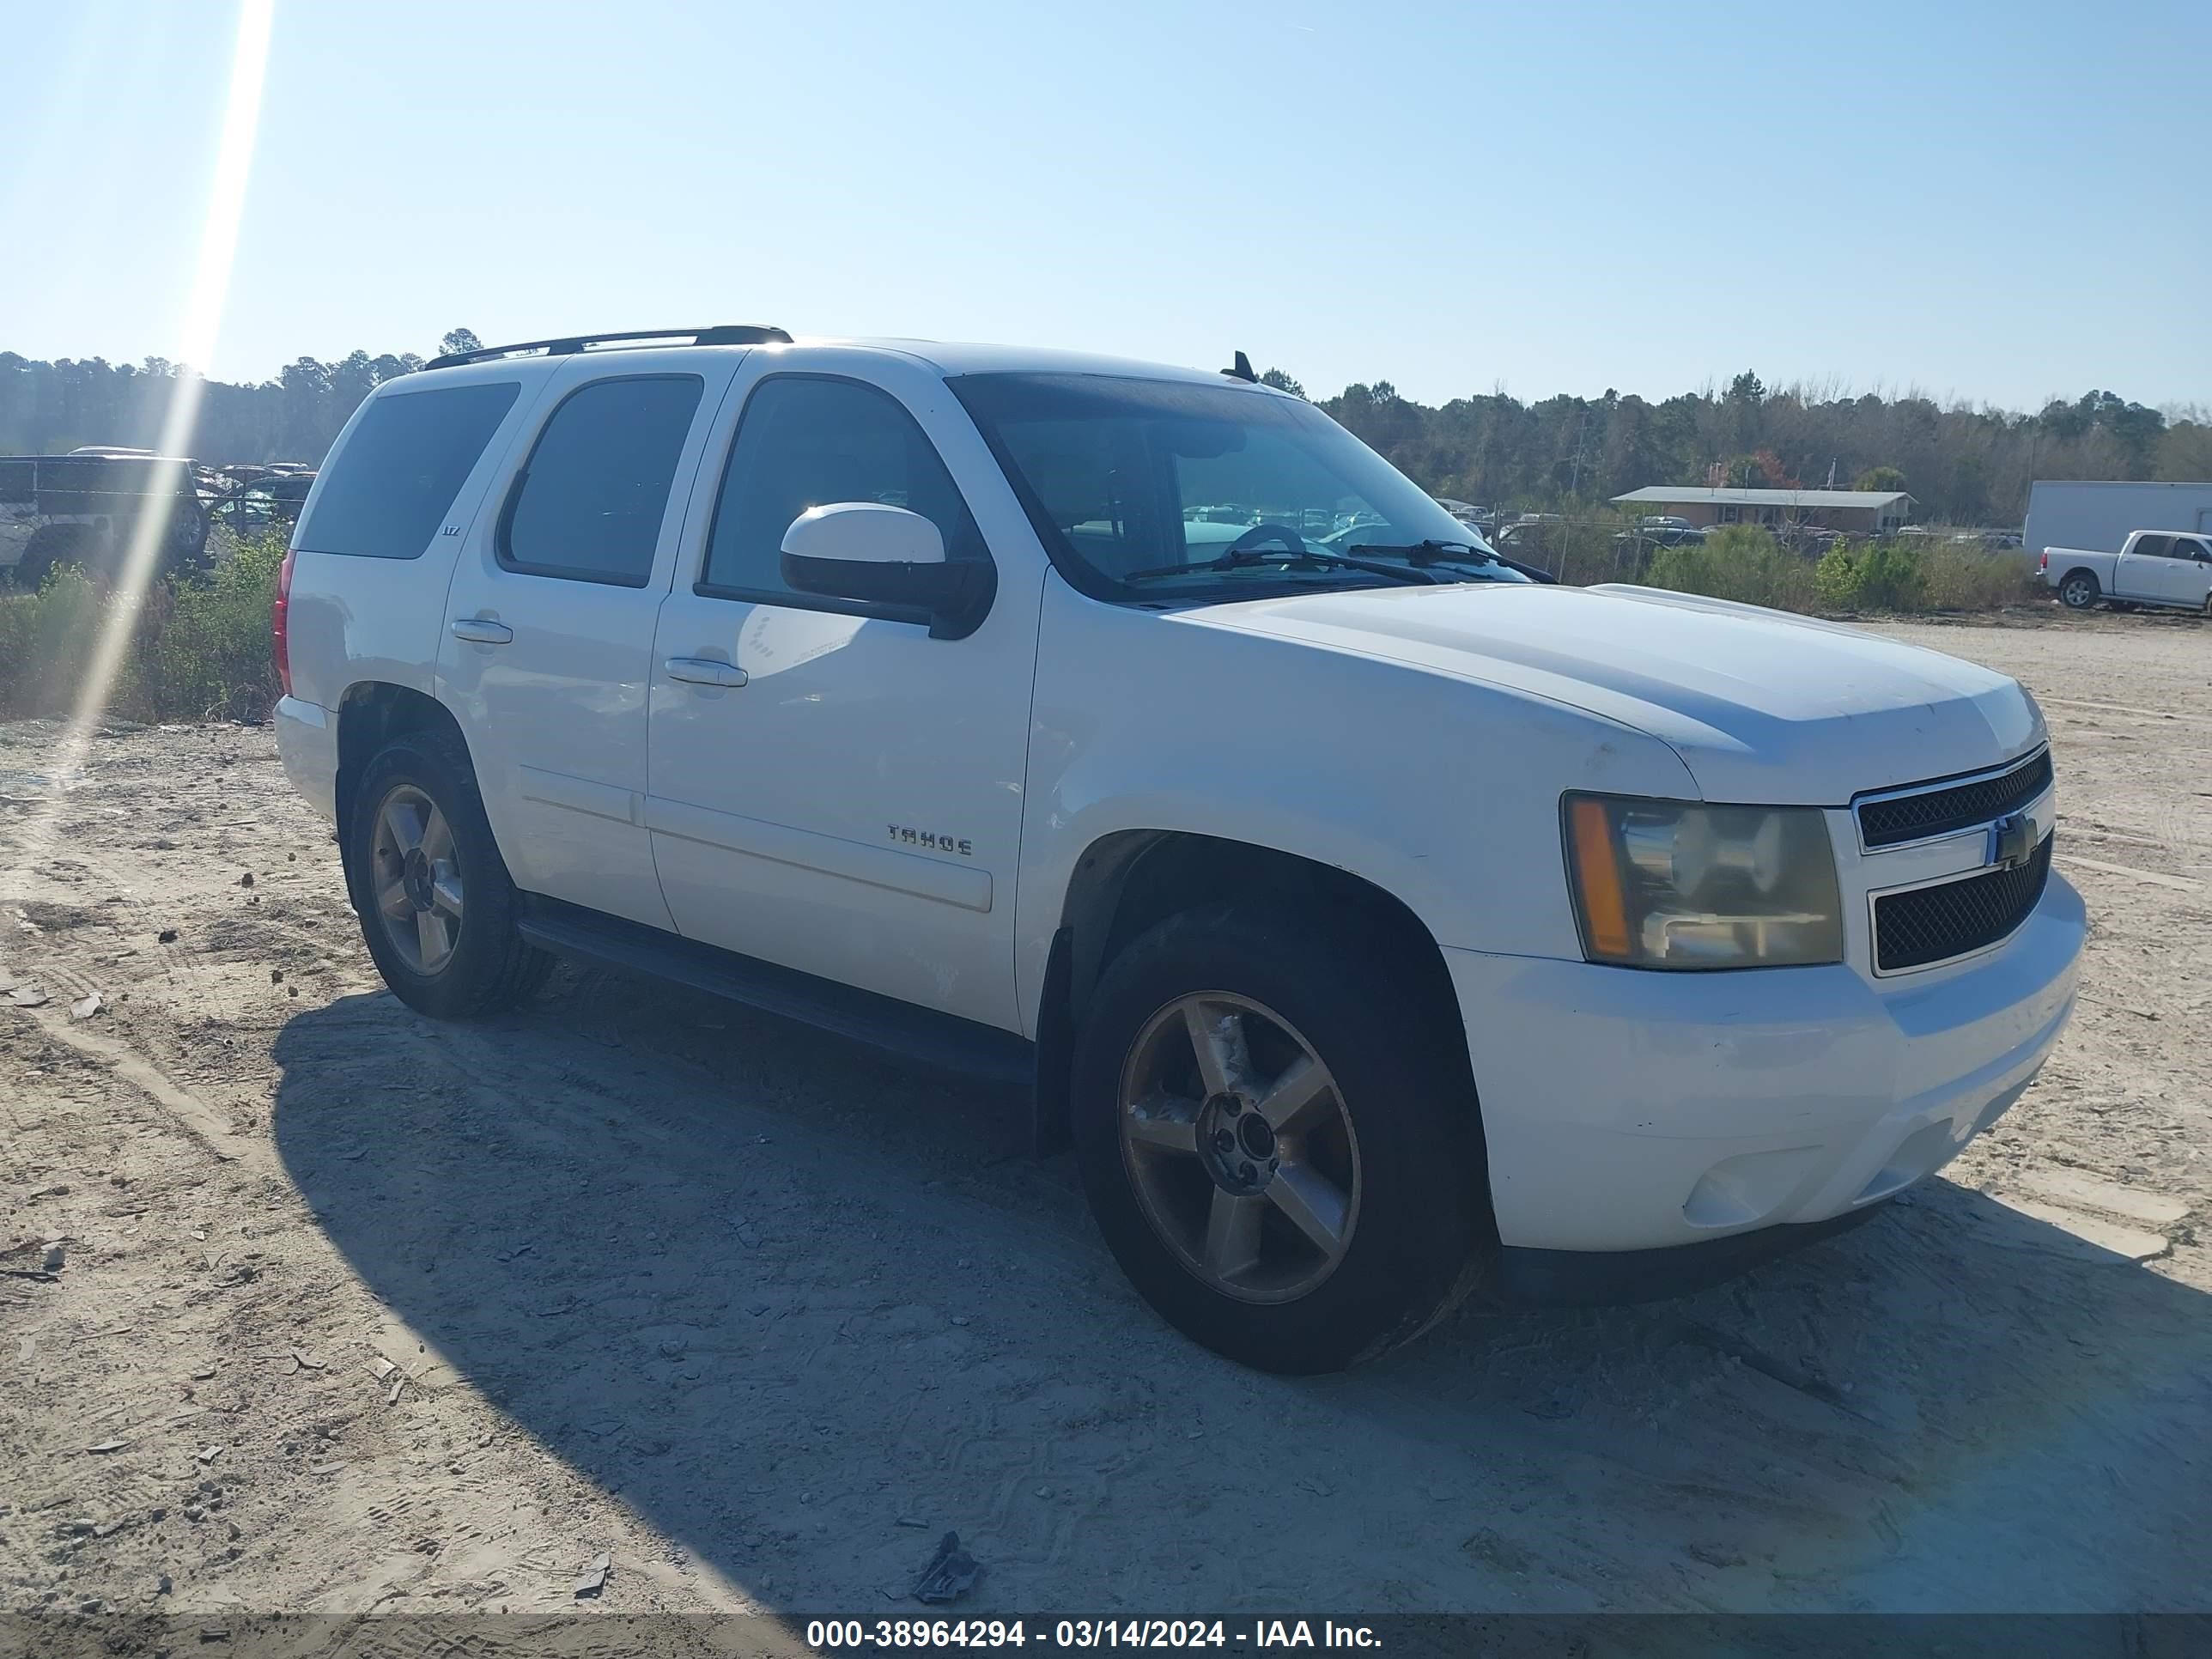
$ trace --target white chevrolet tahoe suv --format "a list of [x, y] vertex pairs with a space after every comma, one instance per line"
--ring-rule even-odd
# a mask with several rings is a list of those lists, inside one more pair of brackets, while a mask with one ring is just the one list
[[654, 973], [843, 1032], [920, 1064], [1019, 1086], [1046, 1145], [1067, 1137], [1106, 1243], [1162, 1316], [1225, 1355], [1282, 1371], [1340, 1367], [1415, 1335], [1449, 1307], [1631, 1297], [1688, 1287], [1852, 1222], [1944, 1164], [2022, 1093], [2071, 1012], [2084, 908], [2050, 862], [2055, 798], [2044, 720], [2023, 689], [1999, 673], [1857, 630], [1655, 590], [1534, 583], [1320, 410], [1249, 378], [1026, 350], [914, 343], [795, 342], [773, 328], [544, 341], [450, 358], [379, 387], [345, 428], [300, 518], [277, 602], [281, 751], [295, 785], [334, 822], [369, 951], [396, 994], [434, 1016], [471, 1016], [527, 998], [556, 953]]

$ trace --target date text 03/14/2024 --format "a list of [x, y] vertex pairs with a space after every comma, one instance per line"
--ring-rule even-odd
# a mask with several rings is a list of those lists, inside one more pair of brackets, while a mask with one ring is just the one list
[[1124, 1648], [1292, 1649], [1298, 1648], [1375, 1649], [1381, 1644], [1371, 1626], [1302, 1619], [1246, 1621], [1151, 1619], [967, 1620], [812, 1620], [805, 1629], [807, 1645], [818, 1650], [967, 1647], [987, 1648], [1038, 1646], [1078, 1650]]

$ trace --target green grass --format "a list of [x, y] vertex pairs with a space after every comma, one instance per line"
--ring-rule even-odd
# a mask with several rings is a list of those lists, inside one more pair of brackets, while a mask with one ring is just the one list
[[2039, 596], [2033, 562], [2025, 554], [1936, 541], [1918, 548], [1899, 542], [1835, 544], [1816, 562], [1782, 548], [1766, 531], [1753, 526], [1730, 526], [1699, 544], [1665, 550], [1655, 556], [1644, 580], [1651, 586], [1794, 611], [1828, 615], [1899, 614], [1992, 609], [2033, 601]]
[[[105, 712], [112, 717], [149, 722], [265, 717], [280, 693], [270, 653], [270, 608], [284, 544], [277, 538], [246, 542], [212, 574], [155, 586], [135, 606], [128, 619], [132, 634]], [[101, 629], [118, 605], [72, 569], [54, 572], [35, 593], [0, 590], [0, 717], [61, 716], [72, 712]]]
[[1772, 608], [1803, 611], [1815, 610], [1813, 562], [1781, 547], [1768, 532], [1753, 526], [1729, 526], [1704, 541], [1658, 550], [1643, 579], [1645, 585]]

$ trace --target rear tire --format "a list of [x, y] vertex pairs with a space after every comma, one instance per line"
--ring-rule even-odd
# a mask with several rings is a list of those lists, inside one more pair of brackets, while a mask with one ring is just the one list
[[490, 829], [465, 748], [454, 734], [420, 731], [396, 738], [368, 763], [353, 796], [344, 852], [349, 889], [371, 956], [392, 991], [410, 1006], [439, 1018], [465, 1018], [500, 1012], [526, 1000], [543, 986], [554, 958], [525, 943], [516, 930], [521, 905]]
[[100, 583], [106, 567], [106, 538], [95, 526], [80, 522], [42, 525], [29, 538], [16, 568], [15, 579], [20, 586], [34, 591], [43, 586], [48, 575], [56, 568], [73, 565], [82, 569], [88, 579]]
[[2077, 570], [2066, 576], [2059, 586], [2058, 597], [2061, 604], [2070, 611], [2085, 611], [2094, 608], [2100, 599], [2100, 587], [2095, 576], [2087, 571]]
[[[1216, 907], [1164, 920], [1127, 946], [1105, 969], [1085, 1009], [1072, 1074], [1073, 1143], [1090, 1204], [1108, 1245], [1138, 1291], [1170, 1324], [1218, 1353], [1264, 1370], [1297, 1374], [1332, 1371], [1373, 1357], [1419, 1334], [1464, 1297], [1496, 1249], [1475, 1102], [1455, 1045], [1459, 1026], [1432, 1018], [1429, 998], [1346, 937]], [[1281, 1138], [1250, 1122], [1282, 1119]]]
[[181, 495], [174, 501], [160, 565], [163, 574], [191, 575], [204, 573], [208, 566], [206, 556], [210, 523], [205, 507], [193, 495]]

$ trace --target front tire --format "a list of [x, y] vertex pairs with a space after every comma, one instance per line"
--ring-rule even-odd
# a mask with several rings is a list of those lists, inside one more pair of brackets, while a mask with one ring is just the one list
[[2068, 574], [2058, 588], [2058, 597], [2063, 605], [2072, 611], [2085, 611], [2095, 607], [2100, 596], [2100, 586], [2094, 574], [2086, 571], [2076, 571]]
[[1465, 1295], [1496, 1248], [1475, 1102], [1455, 1045], [1458, 1019], [1346, 937], [1218, 908], [1170, 917], [1131, 943], [1109, 965], [1089, 1001], [1074, 1056], [1073, 1146], [1091, 1206], [1112, 1253], [1145, 1299], [1186, 1335], [1226, 1357], [1265, 1370], [1300, 1374], [1336, 1370], [1418, 1336]]
[[465, 750], [455, 735], [423, 731], [398, 737], [369, 762], [353, 795], [345, 859], [349, 888], [368, 948], [386, 984], [406, 1004], [434, 1018], [462, 1018], [496, 1012], [527, 999], [544, 984], [553, 958], [523, 942], [516, 929], [520, 903], [493, 836]]

